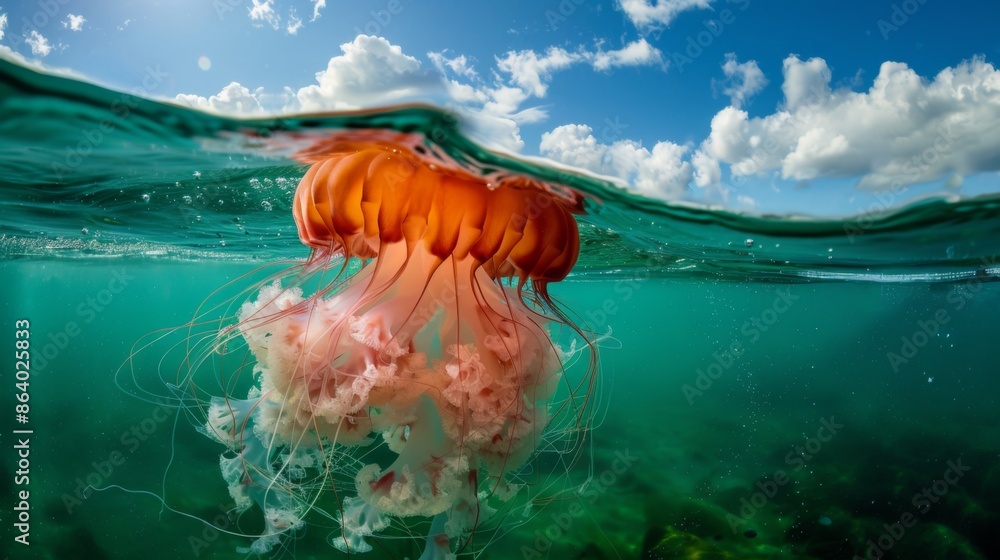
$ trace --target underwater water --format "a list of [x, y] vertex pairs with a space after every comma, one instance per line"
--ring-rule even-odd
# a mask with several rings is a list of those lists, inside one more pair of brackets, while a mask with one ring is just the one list
[[[0, 279], [8, 289], [0, 309], [7, 347], [17, 349], [18, 331], [30, 331], [30, 374], [8, 356], [0, 456], [4, 554], [17, 558], [241, 558], [263, 524], [259, 513], [237, 514], [219, 469], [220, 446], [199, 432], [188, 411], [177, 407], [169, 373], [182, 367], [187, 324], [210, 302], [235, 302], [206, 311], [223, 322], [272, 270], [308, 257], [291, 216], [292, 195], [306, 168], [290, 154], [334, 130], [386, 128], [423, 134], [455, 160], [482, 169], [524, 173], [573, 187], [588, 196], [580, 223], [581, 257], [570, 277], [549, 287], [553, 296], [599, 338], [599, 370], [591, 401], [592, 416], [575, 462], [545, 448], [559, 449], [557, 433], [516, 475], [526, 483], [521, 492], [459, 551], [459, 557], [611, 559], [726, 558], [1000, 558], [994, 531], [1000, 521], [1000, 435], [996, 413], [1000, 385], [995, 348], [1000, 327], [1000, 199], [926, 200], [892, 213], [825, 221], [786, 216], [756, 217], [647, 200], [571, 172], [488, 153], [463, 137], [451, 117], [428, 107], [405, 107], [372, 113], [239, 121], [211, 116], [0, 63]], [[330, 545], [340, 525], [315, 510], [300, 533], [270, 552], [276, 558], [347, 558]], [[417, 527], [412, 538], [401, 528], [358, 558], [419, 558], [427, 527]], [[337, 511], [333, 491], [322, 506]]]

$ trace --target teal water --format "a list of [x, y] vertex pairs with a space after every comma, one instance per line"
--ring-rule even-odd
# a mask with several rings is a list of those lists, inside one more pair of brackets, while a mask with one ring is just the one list
[[[0, 278], [8, 288], [0, 313], [7, 344], [15, 346], [16, 321], [29, 320], [33, 351], [28, 424], [15, 426], [16, 361], [8, 357], [0, 456], [4, 555], [19, 558], [243, 558], [261, 517], [228, 515], [232, 500], [219, 473], [219, 446], [197, 432], [184, 412], [165, 405], [172, 393], [160, 376], [175, 367], [176, 355], [157, 346], [134, 355], [128, 375], [115, 375], [146, 335], [186, 324], [204, 301], [226, 299], [254, 286], [260, 266], [306, 258], [290, 214], [290, 198], [305, 169], [290, 154], [331, 129], [385, 127], [424, 133], [457, 160], [478, 168], [520, 171], [568, 184], [594, 197], [581, 217], [582, 251], [575, 273], [550, 288], [555, 296], [603, 338], [594, 419], [580, 462], [569, 465], [543, 453], [523, 476], [561, 489], [553, 502], [523, 500], [462, 552], [480, 558], [634, 559], [673, 558], [872, 558], [875, 545], [883, 558], [1000, 558], [993, 532], [1000, 518], [1000, 433], [996, 416], [1000, 283], [1000, 199], [927, 200], [890, 214], [819, 220], [784, 216], [745, 216], [704, 208], [673, 206], [625, 194], [602, 182], [486, 152], [464, 138], [449, 115], [421, 106], [376, 113], [239, 121], [205, 115], [0, 63]], [[316, 514], [304, 534], [272, 551], [276, 557], [343, 558], [328, 542], [337, 524]], [[421, 542], [415, 539], [387, 539], [361, 558], [418, 558]], [[15, 542], [18, 491], [29, 490], [30, 547]], [[16, 429], [31, 428], [28, 483], [19, 482]]]

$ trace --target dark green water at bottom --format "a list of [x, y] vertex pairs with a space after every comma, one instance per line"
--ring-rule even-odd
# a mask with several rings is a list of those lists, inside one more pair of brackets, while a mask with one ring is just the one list
[[[646, 279], [619, 276], [609, 281], [564, 281], [552, 293], [599, 331], [613, 334], [602, 343], [600, 381], [595, 396], [598, 421], [590, 433], [584, 459], [570, 469], [543, 455], [525, 478], [554, 476], [563, 488], [577, 488], [576, 497], [532, 507], [522, 501], [505, 516], [499, 534], [479, 536], [465, 551], [483, 558], [629, 559], [650, 558], [844, 558], [871, 556], [872, 546], [888, 548], [883, 558], [997, 558], [1000, 551], [992, 535], [1000, 517], [1000, 433], [996, 417], [998, 388], [996, 353], [1000, 283], [969, 280], [952, 284], [835, 282], [785, 284]], [[259, 517], [229, 518], [225, 513], [232, 501], [219, 474], [219, 446], [201, 435], [174, 409], [143, 401], [117, 385], [115, 375], [136, 341], [149, 332], [185, 324], [210, 292], [252, 269], [246, 264], [114, 259], [17, 259], [0, 263], [0, 278], [9, 291], [0, 305], [0, 344], [14, 348], [16, 320], [30, 320], [33, 356], [28, 425], [15, 425], [14, 352], [8, 354], [0, 407], [0, 509], [4, 555], [13, 558], [241, 558], [251, 539], [217, 532], [195, 517], [247, 535], [260, 530]], [[316, 516], [301, 539], [287, 541], [274, 555], [301, 558], [341, 558], [326, 541], [337, 532], [334, 522]], [[422, 541], [385, 539], [376, 550], [357, 558], [418, 558]], [[134, 363], [139, 385], [170, 394], [157, 377], [159, 354], [140, 352]], [[16, 491], [30, 490], [30, 547], [15, 544]], [[17, 485], [16, 429], [30, 428], [30, 483]], [[84, 493], [87, 484], [107, 490]]]

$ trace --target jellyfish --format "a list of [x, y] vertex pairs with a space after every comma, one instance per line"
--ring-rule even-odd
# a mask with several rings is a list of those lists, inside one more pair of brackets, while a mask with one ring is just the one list
[[[561, 347], [553, 335], [565, 326], [594, 353], [589, 337], [550, 297], [547, 285], [565, 278], [578, 258], [580, 240], [575, 214], [583, 211], [582, 196], [574, 190], [525, 175], [477, 172], [447, 157], [421, 135], [369, 130], [339, 133], [296, 154], [309, 167], [294, 195], [293, 215], [300, 240], [311, 249], [309, 258], [290, 276], [268, 283], [240, 307], [235, 323], [219, 335], [220, 342], [241, 341], [253, 357], [253, 385], [243, 397], [230, 394], [211, 399], [202, 432], [228, 447], [219, 465], [239, 512], [257, 505], [267, 526], [247, 551], [266, 554], [286, 535], [303, 527], [306, 515], [327, 491], [336, 493], [339, 505], [331, 545], [350, 554], [372, 550], [371, 537], [378, 537], [396, 519], [421, 519], [427, 528], [421, 560], [451, 558], [493, 511], [492, 503], [502, 503], [518, 491], [510, 476], [534, 454], [553, 416], [551, 399], [564, 381], [565, 362], [578, 350]], [[576, 422], [582, 421], [590, 381], [568, 384]], [[592, 354], [586, 378], [592, 378], [596, 360]], [[306, 279], [320, 277], [312, 294]]]

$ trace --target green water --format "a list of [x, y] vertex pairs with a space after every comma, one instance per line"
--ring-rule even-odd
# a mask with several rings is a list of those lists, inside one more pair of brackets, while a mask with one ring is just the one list
[[[0, 64], [0, 279], [9, 290], [0, 303], [0, 322], [8, 348], [15, 346], [16, 320], [29, 320], [33, 344], [29, 423], [15, 425], [16, 361], [9, 354], [1, 397], [0, 551], [13, 558], [240, 558], [260, 525], [260, 515], [228, 516], [231, 501], [218, 470], [220, 446], [198, 433], [184, 413], [165, 405], [171, 393], [159, 375], [177, 364], [158, 347], [136, 354], [130, 374], [115, 376], [144, 335], [188, 323], [205, 299], [227, 297], [254, 285], [245, 275], [269, 263], [308, 256], [296, 237], [288, 204], [304, 168], [288, 158], [295, 148], [331, 127], [387, 127], [425, 132], [455, 158], [479, 168], [500, 167], [559, 180], [595, 197], [580, 220], [583, 240], [580, 262], [572, 277], [551, 287], [553, 295], [597, 332], [612, 334], [602, 340], [594, 422], [581, 461], [569, 467], [542, 453], [525, 478], [556, 481], [566, 498], [546, 505], [522, 502], [463, 551], [481, 558], [626, 559], [681, 558], [851, 558], [882, 542], [886, 558], [1000, 558], [995, 532], [1000, 518], [1000, 432], [997, 420], [998, 370], [1000, 217], [997, 198], [923, 202], [893, 214], [820, 221], [788, 217], [747, 217], [707, 209], [671, 206], [624, 194], [600, 182], [485, 152], [463, 138], [448, 115], [423, 107], [360, 115], [234, 122]], [[304, 534], [274, 550], [275, 557], [341, 558], [327, 541], [339, 531], [332, 521], [315, 515]], [[422, 541], [388, 539], [362, 558], [418, 558]], [[15, 542], [18, 491], [30, 490], [30, 547]], [[30, 429], [29, 482], [18, 481], [17, 429]], [[231, 294], [211, 295], [229, 282]], [[137, 399], [137, 387], [154, 393]]]

